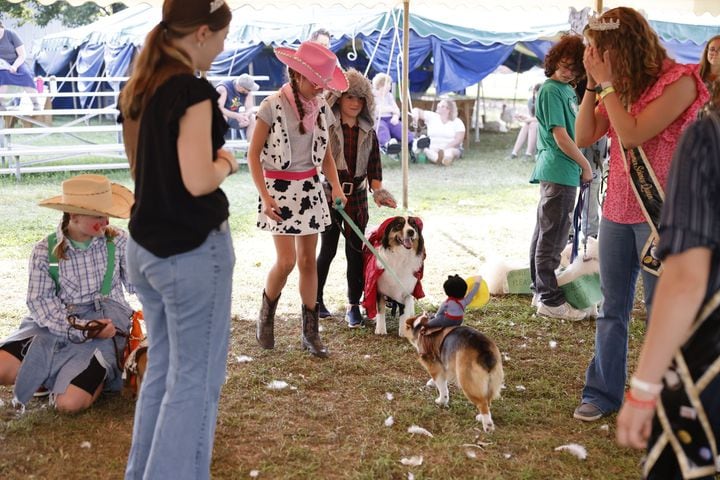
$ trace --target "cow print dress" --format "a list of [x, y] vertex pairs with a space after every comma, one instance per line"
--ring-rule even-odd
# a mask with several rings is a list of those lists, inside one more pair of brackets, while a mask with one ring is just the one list
[[[257, 225], [260, 229], [281, 235], [304, 235], [322, 233], [331, 222], [330, 214], [324, 191], [318, 174], [301, 180], [289, 180], [265, 178], [265, 185], [270, 195], [278, 204], [283, 221], [277, 222], [266, 216], [262, 211], [262, 203], [259, 199]], [[261, 155], [262, 168], [267, 171], [278, 170], [289, 172], [304, 172], [314, 167], [312, 151], [317, 151], [318, 141], [327, 144], [327, 128], [321, 138], [311, 132], [301, 135], [298, 130], [299, 120], [283, 95], [276, 93], [263, 101], [256, 116], [270, 125], [270, 133]], [[333, 121], [331, 109], [325, 105], [327, 120], [326, 125]], [[289, 144], [290, 155], [283, 155], [284, 147], [283, 143]], [[282, 129], [282, 116], [287, 132]]]

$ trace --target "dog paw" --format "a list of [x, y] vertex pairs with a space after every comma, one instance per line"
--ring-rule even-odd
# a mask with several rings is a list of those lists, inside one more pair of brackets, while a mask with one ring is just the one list
[[490, 433], [494, 432], [495, 428], [492, 418], [488, 415], [487, 417], [482, 414], [477, 414], [475, 420], [482, 423], [484, 432], [486, 433]]
[[387, 330], [384, 328], [380, 328], [376, 327], [375, 332], [376, 335], [387, 335]]
[[431, 378], [426, 382], [426, 387], [436, 387], [435, 381]]
[[435, 403], [440, 406], [444, 407], [448, 407], [449, 400], [448, 398], [438, 397], [435, 399]]

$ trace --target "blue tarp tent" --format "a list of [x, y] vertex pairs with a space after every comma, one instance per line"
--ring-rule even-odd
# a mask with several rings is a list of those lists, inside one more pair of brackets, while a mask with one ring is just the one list
[[[248, 70], [253, 62], [253, 73], [266, 74], [273, 79], [282, 78], [280, 65], [273, 57], [268, 47], [281, 44], [296, 44], [308, 37], [311, 31], [320, 26], [327, 25], [334, 37], [332, 48], [336, 51], [360, 46], [359, 58], [352, 60], [343, 55], [339, 58], [343, 66], [371, 64], [373, 71], [384, 71], [397, 79], [402, 32], [401, 15], [397, 9], [386, 12], [375, 12], [364, 9], [349, 12], [344, 8], [342, 13], [326, 13], [322, 18], [288, 20], [271, 22], [259, 18], [277, 18], [271, 13], [253, 16], [235, 15], [226, 44], [228, 48], [215, 62], [210, 73], [217, 75], [234, 75]], [[531, 51], [542, 52], [532, 47], [533, 42], [547, 43], [547, 39], [568, 28], [568, 22], [561, 20], [520, 32], [498, 32], [443, 23], [418, 15], [410, 15], [410, 47], [411, 69], [432, 70], [437, 92], [457, 91], [476, 83], [504, 62], [512, 53], [519, 42], [527, 43]], [[78, 76], [93, 77], [126, 73], [130, 60], [146, 34], [157, 22], [160, 14], [156, 8], [140, 5], [123, 11], [100, 22], [43, 38], [37, 47], [36, 73], [44, 75], [62, 75], [71, 70]], [[87, 82], [82, 91], [90, 91], [101, 87], [95, 82]], [[418, 83], [419, 90], [427, 88], [427, 81]], [[271, 82], [266, 88], [275, 88], [278, 82]], [[67, 65], [75, 61], [73, 69]]]
[[[438, 93], [461, 90], [480, 81], [499, 66], [504, 64], [514, 70], [523, 70], [529, 67], [520, 50], [542, 60], [557, 34], [570, 28], [567, 16], [557, 11], [520, 22], [515, 11], [479, 18], [457, 9], [451, 12], [425, 7], [409, 15], [410, 34], [409, 63], [411, 75], [410, 91], [424, 91], [432, 81]], [[248, 71], [271, 78], [263, 87], [274, 90], [282, 80], [282, 66], [272, 55], [271, 46], [298, 43], [319, 27], [327, 28], [333, 35], [332, 49], [338, 53], [341, 64], [364, 70], [369, 62], [371, 72], [387, 72], [397, 81], [400, 63], [402, 39], [402, 13], [397, 9], [385, 11], [363, 7], [355, 9], [342, 8], [291, 12], [266, 7], [259, 11], [246, 8], [236, 9], [226, 45], [227, 50], [214, 62], [210, 75], [235, 75]], [[36, 72], [41, 75], [65, 75], [69, 73], [82, 77], [115, 76], [127, 74], [130, 63], [146, 34], [160, 19], [159, 9], [145, 4], [132, 7], [92, 24], [43, 38], [36, 46]], [[686, 63], [696, 63], [705, 40], [720, 31], [719, 26], [681, 24], [650, 20], [672, 57]], [[92, 81], [79, 84], [82, 92], [116, 87]]]

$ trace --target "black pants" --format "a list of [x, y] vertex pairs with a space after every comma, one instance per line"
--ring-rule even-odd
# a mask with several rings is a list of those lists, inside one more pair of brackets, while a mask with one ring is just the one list
[[[359, 304], [363, 291], [364, 284], [363, 265], [362, 241], [355, 232], [346, 226], [338, 211], [331, 210], [332, 222], [321, 235], [321, 243], [320, 252], [317, 260], [318, 282], [318, 302], [323, 301], [323, 293], [331, 263], [336, 254], [341, 233], [340, 226], [346, 229], [345, 252], [347, 263], [347, 297], [349, 303], [355, 305]], [[362, 231], [365, 226], [360, 226]]]
[[549, 182], [540, 182], [540, 199], [537, 209], [537, 220], [530, 247], [530, 270], [534, 291], [539, 294], [542, 302], [548, 306], [559, 306], [566, 301], [563, 292], [558, 286], [555, 270], [560, 265], [560, 255], [568, 240], [568, 232], [571, 222], [571, 214], [574, 208], [578, 188]]

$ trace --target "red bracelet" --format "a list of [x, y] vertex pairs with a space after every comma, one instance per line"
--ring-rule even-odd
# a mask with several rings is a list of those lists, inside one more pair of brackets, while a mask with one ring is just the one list
[[642, 400], [635, 397], [630, 389], [626, 391], [625, 398], [626, 403], [634, 407], [641, 409], [655, 409], [657, 400], [657, 397], [650, 400]]

